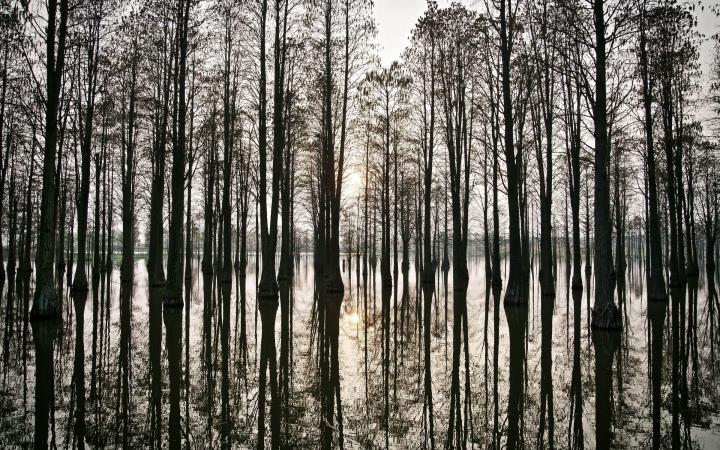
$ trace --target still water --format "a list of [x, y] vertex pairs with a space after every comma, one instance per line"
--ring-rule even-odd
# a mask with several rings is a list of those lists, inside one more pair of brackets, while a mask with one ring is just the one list
[[[34, 447], [121, 447], [132, 448], [165, 447], [179, 440], [184, 448], [214, 448], [225, 435], [234, 449], [257, 447], [258, 377], [260, 323], [255, 302], [257, 268], [251, 255], [245, 279], [233, 277], [229, 314], [223, 311], [221, 288], [216, 279], [203, 279], [196, 260], [192, 285], [186, 288], [185, 309], [162, 312], [162, 290], [148, 287], [144, 260], [136, 261], [134, 286], [121, 286], [118, 269], [104, 273], [87, 295], [73, 296], [64, 288], [61, 324], [27, 323], [31, 286], [2, 287], [2, 346], [0, 394], [0, 447]], [[585, 276], [582, 294], [569, 290], [569, 270], [564, 261], [558, 261], [556, 297], [543, 301], [534, 282], [526, 311], [505, 310], [501, 294], [486, 290], [483, 258], [469, 259], [467, 356], [461, 358], [462, 437], [468, 448], [504, 447], [510, 443], [520, 447], [594, 448], [599, 447], [633, 448], [672, 447], [674, 438], [683, 448], [720, 448], [720, 385], [717, 381], [718, 301], [712, 282], [702, 273], [698, 281], [670, 294], [686, 307], [677, 343], [682, 355], [674, 372], [670, 303], [648, 303], [645, 298], [645, 277], [641, 260], [630, 257], [625, 285], [616, 297], [624, 318], [624, 333], [594, 334], [589, 327], [592, 281]], [[422, 290], [417, 288], [417, 276], [412, 263], [405, 284], [400, 273], [393, 289], [389, 378], [389, 416], [385, 416], [380, 274], [370, 275], [365, 289], [356, 258], [344, 260], [345, 297], [341, 311], [339, 344], [344, 446], [350, 448], [421, 448], [428, 443], [428, 419], [423, 401], [423, 358], [417, 305], [422, 305]], [[287, 447], [319, 449], [320, 425], [316, 322], [317, 297], [311, 255], [298, 255], [290, 294], [289, 405], [282, 431]], [[452, 360], [453, 288], [439, 272], [432, 302], [431, 339], [435, 438], [438, 449], [445, 445], [448, 429]], [[229, 335], [222, 325], [222, 315], [229, 316]], [[672, 414], [674, 393], [682, 406]], [[277, 313], [276, 340], [280, 340], [280, 317]]]

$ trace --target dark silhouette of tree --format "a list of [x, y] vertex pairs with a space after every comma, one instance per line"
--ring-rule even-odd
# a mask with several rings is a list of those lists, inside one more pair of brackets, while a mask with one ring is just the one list
[[432, 242], [431, 219], [433, 171], [435, 147], [436, 107], [436, 30], [435, 16], [437, 12], [437, 6], [429, 3], [429, 9], [420, 20], [413, 32], [413, 59], [417, 59], [416, 77], [420, 79], [421, 113], [421, 126], [420, 133], [422, 157], [421, 172], [423, 176], [422, 193], [422, 209], [418, 208], [418, 214], [422, 214], [422, 228], [418, 228], [418, 235], [422, 237], [422, 241], [418, 240], [417, 252], [422, 252], [422, 271], [421, 275], [423, 286], [422, 328], [424, 368], [424, 402], [428, 417], [430, 444], [431, 449], [435, 448], [432, 384], [431, 341], [431, 311], [432, 299], [435, 289], [435, 269], [432, 257]]
[[87, 56], [87, 73], [85, 74], [86, 86], [83, 97], [79, 97], [79, 104], [85, 103], [84, 119], [79, 123], [82, 136], [81, 147], [82, 162], [81, 167], [80, 193], [76, 207], [78, 222], [78, 260], [73, 281], [73, 291], [88, 291], [88, 286], [85, 265], [87, 230], [87, 219], [89, 200], [90, 176], [90, 163], [92, 152], [92, 138], [98, 77], [98, 70], [100, 58], [100, 36], [103, 13], [103, 0], [89, 3], [87, 13], [87, 23], [84, 31], [86, 35], [84, 45]]
[[169, 307], [182, 307], [183, 261], [182, 257], [184, 244], [183, 233], [183, 217], [184, 203], [186, 147], [186, 128], [187, 112], [186, 93], [188, 38], [188, 28], [191, 0], [184, 0], [178, 3], [176, 12], [177, 50], [178, 63], [174, 89], [177, 93], [177, 124], [173, 123], [173, 130], [171, 190], [171, 201], [167, 264], [167, 283], [165, 287], [164, 306]]
[[36, 286], [31, 313], [34, 318], [53, 318], [58, 314], [57, 295], [54, 281], [55, 223], [55, 174], [56, 168], [55, 163], [57, 151], [58, 110], [62, 79], [65, 67], [65, 59], [69, 9], [68, 0], [49, 0], [47, 7], [46, 53], [46, 79], [47, 85], [45, 99], [45, 137], [42, 179], [42, 191], [36, 260], [38, 268], [36, 278]]
[[[259, 229], [262, 257], [262, 266], [258, 290], [258, 297], [262, 326], [260, 358], [258, 430], [258, 449], [264, 448], [265, 432], [265, 397], [268, 369], [269, 369], [271, 397], [271, 436], [273, 449], [279, 448], [280, 416], [277, 386], [277, 366], [274, 331], [275, 318], [278, 307], [278, 288], [275, 270], [275, 255], [277, 240], [277, 224], [280, 180], [282, 176], [282, 146], [277, 143], [273, 145], [272, 152], [273, 161], [272, 174], [271, 205], [268, 212], [267, 171], [267, 113], [266, 36], [267, 0], [262, 0], [259, 13], [260, 25], [259, 30], [260, 38], [259, 125], [259, 177], [258, 194], [260, 231]], [[283, 120], [276, 115], [282, 114], [281, 110], [275, 110], [276, 120]], [[279, 79], [275, 83], [282, 83]]]

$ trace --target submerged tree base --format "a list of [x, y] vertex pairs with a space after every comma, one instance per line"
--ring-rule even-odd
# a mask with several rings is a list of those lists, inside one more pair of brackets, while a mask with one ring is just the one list
[[157, 262], [163, 258], [158, 258], [152, 254], [152, 249], [147, 262], [146, 268], [148, 273], [148, 285], [151, 287], [158, 287], [165, 286], [166, 282], [166, 279], [164, 267]]
[[344, 293], [344, 284], [341, 277], [339, 276], [330, 277], [326, 282], [325, 286], [325, 290], [327, 294], [336, 294], [330, 296], [334, 297], [339, 295], [341, 300]]
[[57, 298], [57, 294], [53, 286], [44, 286], [38, 288], [35, 293], [30, 316], [32, 320], [53, 319], [58, 316]]
[[506, 289], [504, 299], [504, 305], [512, 307], [527, 307], [528, 303], [528, 298], [526, 294], [523, 290], [519, 285], [514, 283], [512, 284], [509, 283]]
[[435, 286], [435, 272], [433, 264], [429, 263], [426, 267], [421, 270], [420, 275], [421, 284], [424, 286]]
[[669, 298], [666, 290], [662, 287], [652, 287], [652, 280], [648, 289], [647, 296], [648, 300], [652, 302], [666, 302]]
[[76, 280], [72, 282], [71, 288], [71, 292], [76, 293], [88, 292], [89, 290], [89, 286], [87, 280], [87, 279], [82, 280], [78, 280], [76, 276]]
[[166, 308], [175, 308], [182, 309], [184, 305], [184, 300], [182, 296], [178, 297], [174, 296], [165, 296], [163, 299], [163, 307]]
[[609, 302], [602, 305], [594, 307], [592, 311], [592, 320], [591, 325], [593, 329], [602, 330], [622, 330], [622, 318], [618, 308], [617, 307], [614, 302]]
[[151, 277], [148, 282], [148, 286], [151, 287], [161, 287], [165, 286], [166, 282], [164, 278], [152, 279]]
[[260, 282], [257, 295], [258, 299], [258, 303], [261, 307], [264, 305], [273, 305], [277, 306], [279, 303], [279, 287], [277, 283], [268, 283]]
[[685, 274], [688, 281], [691, 280], [696, 280], [699, 276], [699, 266], [696, 261], [690, 260], [688, 260], [686, 265]]

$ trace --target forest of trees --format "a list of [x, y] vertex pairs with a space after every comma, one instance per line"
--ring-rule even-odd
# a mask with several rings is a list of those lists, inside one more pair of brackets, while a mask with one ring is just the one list
[[[720, 88], [720, 39], [698, 32], [697, 14], [716, 14], [699, 4], [674, 0], [491, 0], [469, 4], [429, 1], [398, 61], [380, 64], [372, 0], [0, 0], [0, 284], [8, 290], [2, 303], [6, 337], [14, 317], [31, 323], [35, 344], [57, 334], [57, 324], [73, 306], [62, 303], [70, 291], [76, 315], [84, 315], [86, 298], [107, 272], [120, 269], [120, 316], [131, 314], [138, 262], [147, 268], [153, 367], [159, 368], [164, 324], [170, 390], [150, 392], [154, 420], [168, 428], [169, 448], [181, 448], [182, 342], [187, 342], [188, 290], [199, 275], [208, 290], [217, 283], [220, 342], [228, 347], [234, 303], [230, 289], [235, 276], [244, 281], [251, 258], [258, 263], [256, 293], [260, 324], [256, 431], [257, 447], [282, 448], [290, 417], [293, 301], [290, 293], [298, 254], [311, 253], [318, 299], [314, 320], [319, 445], [324, 449], [344, 446], [339, 337], [346, 261], [366, 286], [380, 266], [383, 425], [387, 429], [401, 336], [416, 333], [421, 351], [421, 396], [427, 448], [466, 448], [473, 415], [466, 394], [471, 391], [468, 298], [470, 255], [481, 256], [491, 305], [495, 349], [502, 306], [508, 319], [510, 365], [523, 362], [532, 283], [540, 285], [541, 341], [551, 340], [559, 260], [565, 260], [576, 306], [581, 309], [582, 291], [592, 289], [588, 315], [595, 352], [595, 378], [612, 378], [612, 363], [623, 330], [623, 295], [629, 258], [637, 257], [644, 268], [654, 336], [661, 340], [668, 310], [674, 384], [684, 370], [685, 328], [698, 321], [698, 306], [678, 292], [702, 274], [714, 280], [720, 209], [720, 142], [717, 134]], [[450, 397], [440, 405], [433, 399], [432, 323], [440, 288], [452, 288], [451, 325]], [[491, 447], [504, 446], [517, 449], [524, 380], [510, 377], [507, 425], [499, 424], [496, 399]], [[551, 351], [543, 345], [539, 445], [553, 443]], [[682, 389], [672, 389], [672, 447], [680, 446]], [[243, 290], [240, 321], [240, 360], [247, 365], [246, 308]], [[230, 448], [230, 399], [222, 398], [223, 447]], [[701, 47], [708, 39], [714, 47], [709, 73], [702, 73]], [[597, 421], [596, 447], [609, 446], [609, 423]], [[221, 392], [226, 397], [234, 368], [222, 358]], [[597, 391], [595, 406], [598, 415], [611, 410], [609, 393]], [[120, 328], [120, 352], [130, 352], [129, 329]], [[92, 324], [102, 321], [103, 307], [93, 295]], [[52, 362], [52, 352], [36, 351], [37, 369]], [[408, 289], [411, 269], [417, 274], [418, 295]], [[438, 407], [447, 408], [443, 424], [434, 419]], [[720, 328], [720, 315], [713, 311], [707, 319]], [[711, 310], [719, 306], [712, 281]], [[169, 396], [169, 414], [161, 410], [164, 395]], [[660, 446], [659, 421], [652, 447]], [[124, 381], [131, 367], [121, 366]]]

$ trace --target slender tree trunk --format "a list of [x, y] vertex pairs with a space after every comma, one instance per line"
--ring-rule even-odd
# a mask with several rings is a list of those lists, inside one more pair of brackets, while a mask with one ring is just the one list
[[135, 211], [134, 191], [135, 168], [134, 164], [135, 160], [135, 123], [137, 68], [139, 56], [138, 49], [139, 42], [134, 41], [132, 45], [132, 60], [130, 72], [129, 89], [128, 132], [126, 140], [126, 147], [123, 157], [122, 178], [123, 200], [122, 220], [123, 226], [123, 232], [121, 272], [121, 281], [131, 283], [134, 277], [134, 229], [135, 223], [134, 219]]
[[510, 66], [513, 43], [513, 27], [514, 18], [513, 11], [507, 11], [507, 0], [501, 0], [500, 5], [500, 47], [502, 71], [501, 81], [504, 122], [505, 156], [506, 161], [509, 233], [508, 237], [509, 245], [509, 257], [510, 265], [507, 284], [505, 292], [505, 303], [527, 304], [527, 299], [523, 295], [521, 287], [521, 274], [522, 256], [519, 211], [518, 173], [516, 159], [513, 126], [513, 112], [512, 95], [510, 81]]

